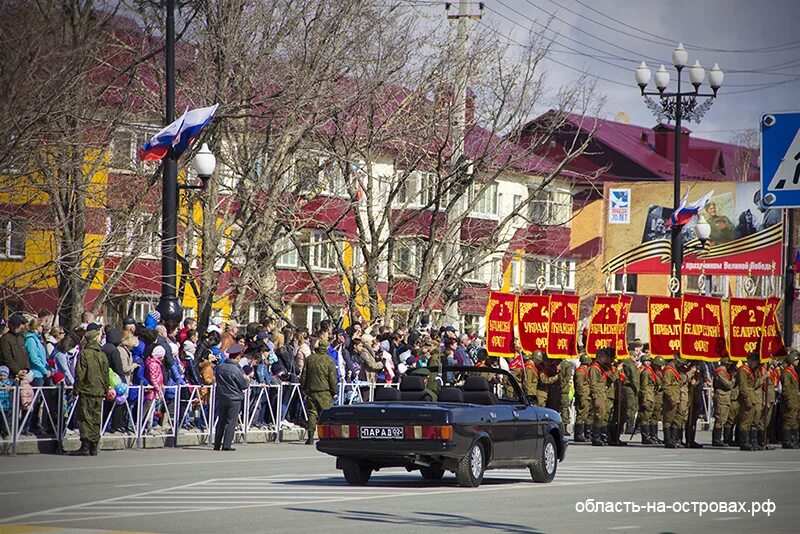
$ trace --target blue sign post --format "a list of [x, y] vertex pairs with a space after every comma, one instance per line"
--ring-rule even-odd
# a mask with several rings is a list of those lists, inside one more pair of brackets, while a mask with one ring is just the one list
[[760, 128], [761, 136], [761, 198], [764, 206], [770, 208], [793, 208], [800, 207], [800, 112], [796, 113], [778, 113], [766, 114], [762, 116]]
[[792, 250], [794, 227], [794, 208], [800, 207], [800, 113], [773, 113], [763, 115], [760, 122], [761, 142], [761, 203], [767, 208], [786, 208], [785, 224], [784, 228], [786, 237], [784, 252], [784, 310], [783, 331], [784, 343], [787, 348], [791, 346], [793, 325], [794, 275]]

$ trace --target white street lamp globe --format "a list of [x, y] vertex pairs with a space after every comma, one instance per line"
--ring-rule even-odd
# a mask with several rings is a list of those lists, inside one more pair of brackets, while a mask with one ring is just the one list
[[216, 164], [216, 159], [214, 155], [210, 150], [207, 144], [203, 143], [200, 149], [192, 160], [192, 165], [199, 177], [207, 178], [213, 175]]
[[689, 77], [691, 82], [695, 87], [699, 87], [703, 82], [705, 78], [705, 70], [697, 59], [694, 64], [691, 68], [689, 72]]
[[638, 85], [643, 88], [649, 83], [651, 76], [651, 71], [643, 60], [635, 71], [635, 78]]
[[695, 233], [698, 239], [702, 242], [706, 242], [710, 238], [711, 230], [711, 225], [707, 221], [704, 216], [701, 215], [698, 222], [695, 227]]
[[688, 60], [688, 51], [684, 47], [683, 43], [681, 41], [675, 49], [672, 54], [673, 65], [678, 68], [682, 68], [687, 64]]
[[655, 75], [655, 84], [657, 88], [661, 91], [666, 88], [669, 83], [670, 79], [670, 74], [665, 68], [663, 63], [656, 72]]
[[713, 66], [709, 73], [709, 83], [712, 88], [717, 89], [722, 86], [724, 79], [724, 74], [716, 62]]

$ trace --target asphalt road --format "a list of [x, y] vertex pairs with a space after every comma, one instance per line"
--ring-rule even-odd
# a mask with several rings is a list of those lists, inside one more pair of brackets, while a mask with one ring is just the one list
[[[239, 445], [236, 452], [217, 452], [201, 448], [103, 452], [96, 459], [37, 455], [0, 458], [0, 533], [49, 531], [84, 532], [95, 530], [184, 533], [213, 532], [398, 532], [504, 532], [508, 533], [563, 532], [797, 532], [799, 520], [800, 450], [781, 450], [747, 453], [736, 450], [671, 450], [647, 447], [606, 448], [572, 445], [552, 484], [535, 484], [526, 470], [490, 471], [480, 488], [461, 489], [450, 474], [437, 484], [421, 480], [420, 474], [391, 469], [374, 474], [368, 487], [349, 487], [334, 466], [334, 459], [302, 444]], [[677, 503], [725, 501], [745, 502], [748, 511], [706, 512], [701, 518], [689, 503], [687, 512], [646, 510], [647, 502]], [[593, 512], [576, 510], [589, 498], [595, 501], [630, 502], [643, 507], [637, 512], [621, 503], [615, 511]], [[775, 512], [750, 514], [751, 501], [774, 502]]]

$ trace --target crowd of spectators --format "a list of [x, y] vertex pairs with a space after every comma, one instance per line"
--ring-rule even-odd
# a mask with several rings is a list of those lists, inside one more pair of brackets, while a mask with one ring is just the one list
[[[142, 410], [143, 431], [153, 433], [179, 426], [186, 430], [209, 428], [210, 387], [216, 383], [215, 367], [225, 360], [231, 347], [242, 345], [246, 348], [238, 361], [250, 383], [250, 404], [246, 406], [250, 428], [266, 429], [279, 420], [283, 429], [305, 424], [299, 380], [306, 358], [323, 342], [336, 367], [338, 380], [346, 397], [337, 402], [353, 402], [370, 384], [396, 384], [404, 374], [428, 365], [433, 357], [451, 365], [472, 365], [485, 356], [480, 339], [470, 333], [459, 335], [452, 326], [435, 330], [428, 326], [393, 328], [357, 322], [345, 328], [338, 328], [331, 320], [322, 320], [310, 334], [306, 329], [278, 324], [274, 318], [241, 326], [215, 317], [200, 333], [196, 320], [189, 317], [177, 325], [162, 321], [157, 311], [152, 311], [141, 324], [130, 317], [118, 325], [104, 325], [99, 343], [108, 360], [110, 372], [126, 385], [126, 395], [110, 396], [103, 408], [105, 433], [128, 434], [136, 431], [137, 410]], [[75, 369], [87, 325], [103, 322], [88, 311], [82, 315], [82, 324], [69, 332], [54, 324], [52, 316], [44, 312], [32, 317], [18, 312], [0, 321], [0, 433], [7, 438], [11, 427], [13, 392], [19, 392], [20, 435], [30, 437], [55, 436], [59, 393], [63, 393], [62, 415], [73, 413], [71, 389], [75, 382]], [[66, 417], [66, 434], [77, 433], [73, 418]]]

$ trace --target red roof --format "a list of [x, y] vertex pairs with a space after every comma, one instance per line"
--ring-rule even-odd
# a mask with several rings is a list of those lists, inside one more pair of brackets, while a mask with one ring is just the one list
[[[674, 128], [663, 124], [652, 128], [591, 117], [569, 114], [565, 120], [580, 131], [593, 134], [596, 142], [601, 145], [602, 152], [592, 151], [593, 155], [579, 157], [573, 166], [583, 171], [596, 170], [606, 164], [611, 166], [603, 178], [615, 180], [672, 180], [674, 168], [672, 159], [656, 152], [656, 135], [670, 135]], [[682, 133], [688, 135], [688, 160], [683, 163], [681, 169], [683, 179], [706, 181], [755, 181], [759, 180], [758, 158], [755, 150], [732, 144], [693, 137], [689, 129], [682, 128]], [[556, 112], [551, 111], [525, 125], [523, 132], [545, 121]], [[748, 169], [745, 174], [743, 162], [744, 157], [749, 157]]]

